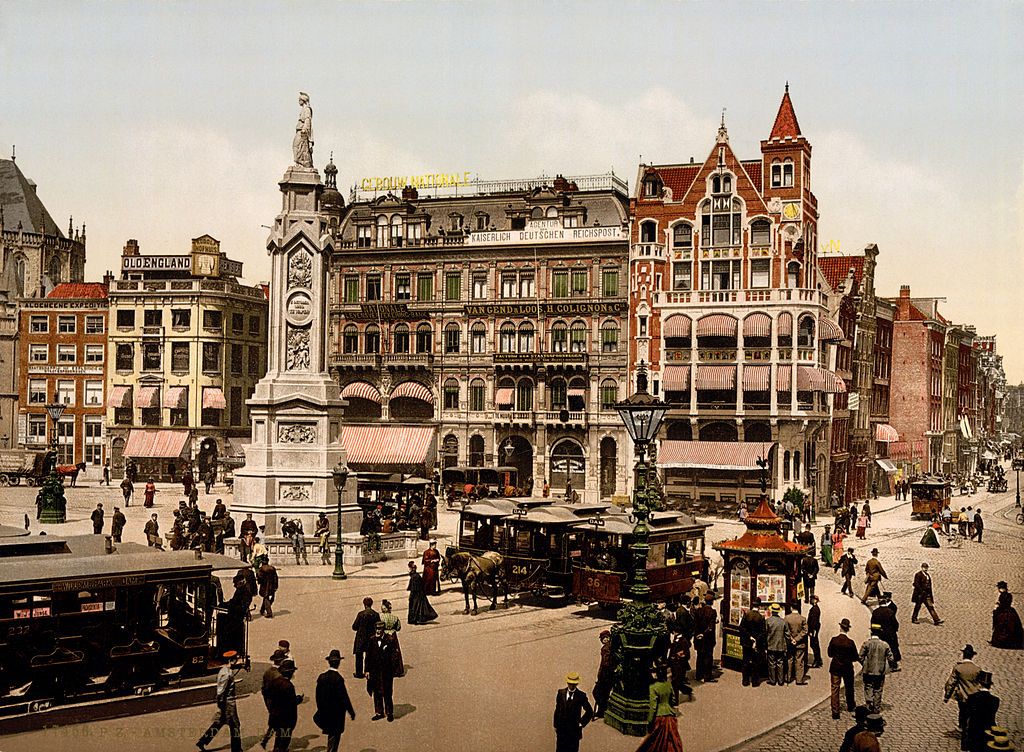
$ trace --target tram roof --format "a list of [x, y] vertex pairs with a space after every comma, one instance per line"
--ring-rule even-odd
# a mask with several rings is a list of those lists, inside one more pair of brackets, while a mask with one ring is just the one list
[[[711, 524], [698, 522], [694, 517], [680, 512], [653, 512], [648, 520], [648, 526], [652, 534], [684, 530], [703, 531]], [[625, 514], [611, 514], [602, 518], [603, 524], [597, 526], [591, 525], [589, 521], [581, 520], [575, 527], [600, 533], [619, 535], [629, 535], [633, 533], [634, 525]]]
[[490, 498], [469, 503], [462, 508], [462, 516], [493, 517], [503, 517], [511, 514], [517, 505], [515, 501], [504, 498]]

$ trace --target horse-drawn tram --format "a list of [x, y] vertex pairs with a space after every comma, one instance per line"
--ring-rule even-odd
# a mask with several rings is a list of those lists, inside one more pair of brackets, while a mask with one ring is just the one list
[[8, 536], [0, 536], [0, 731], [37, 726], [42, 720], [25, 723], [27, 716], [48, 716], [50, 724], [61, 717], [61, 705], [75, 703], [74, 719], [96, 718], [148, 709], [123, 707], [89, 713], [82, 706], [108, 705], [120, 698], [155, 696], [152, 704], [161, 708], [210, 700], [210, 688], [224, 649], [246, 650], [245, 613], [230, 614], [222, 604], [221, 587], [214, 570], [238, 568], [238, 561], [210, 553], [199, 559], [194, 551], [162, 551], [132, 543], [111, 544], [104, 536]]

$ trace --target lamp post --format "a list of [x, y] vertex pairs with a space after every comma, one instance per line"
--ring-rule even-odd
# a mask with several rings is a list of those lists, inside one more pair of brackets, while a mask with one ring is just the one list
[[338, 495], [335, 564], [335, 568], [331, 579], [342, 580], [347, 578], [343, 565], [343, 556], [341, 535], [342, 523], [342, 492], [346, 484], [349, 473], [349, 469], [347, 465], [339, 462], [332, 470], [332, 479]]
[[50, 441], [50, 446], [45, 459], [44, 467], [48, 468], [48, 472], [43, 482], [43, 486], [39, 493], [40, 519], [41, 523], [55, 524], [64, 523], [66, 519], [66, 505], [63, 484], [56, 470], [57, 458], [57, 435], [58, 423], [65, 409], [65, 405], [59, 402], [56, 393], [52, 402], [44, 407], [52, 422]]
[[809, 520], [811, 524], [816, 524], [816, 490], [818, 469], [816, 463], [812, 460], [812, 464], [808, 467], [808, 471], [811, 481], [811, 495]]
[[1014, 462], [1015, 471], [1016, 477], [1016, 499], [1015, 506], [1019, 509], [1021, 506], [1021, 500], [1019, 479], [1020, 469], [1020, 462]]

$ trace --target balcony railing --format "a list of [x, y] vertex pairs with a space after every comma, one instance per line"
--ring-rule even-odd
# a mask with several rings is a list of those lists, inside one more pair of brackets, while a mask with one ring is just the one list
[[671, 304], [739, 302], [772, 302], [776, 303], [797, 302], [806, 302], [826, 305], [824, 293], [814, 289], [776, 288], [758, 288], [756, 289], [730, 290], [702, 290], [668, 291], [664, 293], [665, 302]]
[[664, 258], [665, 254], [665, 245], [661, 243], [637, 243], [632, 246], [631, 260], [646, 258]]
[[566, 412], [567, 419], [562, 421], [562, 411], [546, 411], [542, 413], [542, 420], [548, 424], [558, 424], [562, 423], [571, 424], [585, 425], [587, 421], [587, 413], [584, 411], [570, 411]]
[[399, 366], [415, 366], [428, 367], [432, 364], [434, 356], [428, 353], [388, 353], [380, 356], [382, 365]]
[[533, 425], [535, 420], [535, 413], [532, 411], [511, 411], [505, 410], [503, 411], [498, 411], [494, 413], [494, 421], [497, 423], [524, 425]]
[[376, 354], [369, 354], [355, 353], [341, 354], [335, 353], [330, 355], [329, 361], [331, 365], [342, 367], [374, 367], [379, 363], [380, 355]]

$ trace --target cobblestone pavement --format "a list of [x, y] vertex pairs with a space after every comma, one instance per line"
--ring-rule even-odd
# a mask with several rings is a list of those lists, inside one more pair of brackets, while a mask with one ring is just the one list
[[[1024, 601], [1024, 579], [1020, 560], [1024, 549], [1024, 527], [1016, 524], [1013, 489], [1008, 493], [953, 498], [955, 508], [969, 504], [981, 508], [987, 524], [983, 543], [968, 541], [960, 548], [926, 549], [918, 544], [925, 528], [924, 523], [910, 520], [910, 505], [900, 505], [875, 515], [867, 540], [854, 542], [861, 568], [875, 545], [880, 549], [879, 557], [889, 576], [884, 589], [890, 590], [898, 607], [900, 646], [903, 657], [902, 670], [885, 679], [883, 711], [887, 726], [879, 742], [885, 752], [956, 752], [959, 748], [956, 702], [943, 703], [943, 686], [965, 643], [971, 643], [979, 653], [974, 661], [994, 674], [993, 693], [1002, 700], [996, 722], [1009, 730], [1018, 750], [1024, 740], [1021, 708], [1024, 701], [1024, 651], [999, 650], [990, 646], [991, 614], [997, 600], [996, 581], [1007, 580], [1019, 613]], [[852, 725], [852, 714], [833, 721], [827, 699], [806, 713], [762, 736], [731, 748], [739, 752], [763, 752], [803, 750], [837, 750], [847, 729]], [[911, 623], [912, 577], [924, 560], [930, 564], [937, 612], [946, 623], [936, 627], [923, 609], [918, 625]], [[863, 683], [857, 678], [857, 702], [864, 702]], [[822, 648], [835, 631], [823, 628]], [[867, 634], [851, 634], [859, 645]], [[864, 586], [860, 576], [858, 595]]]

